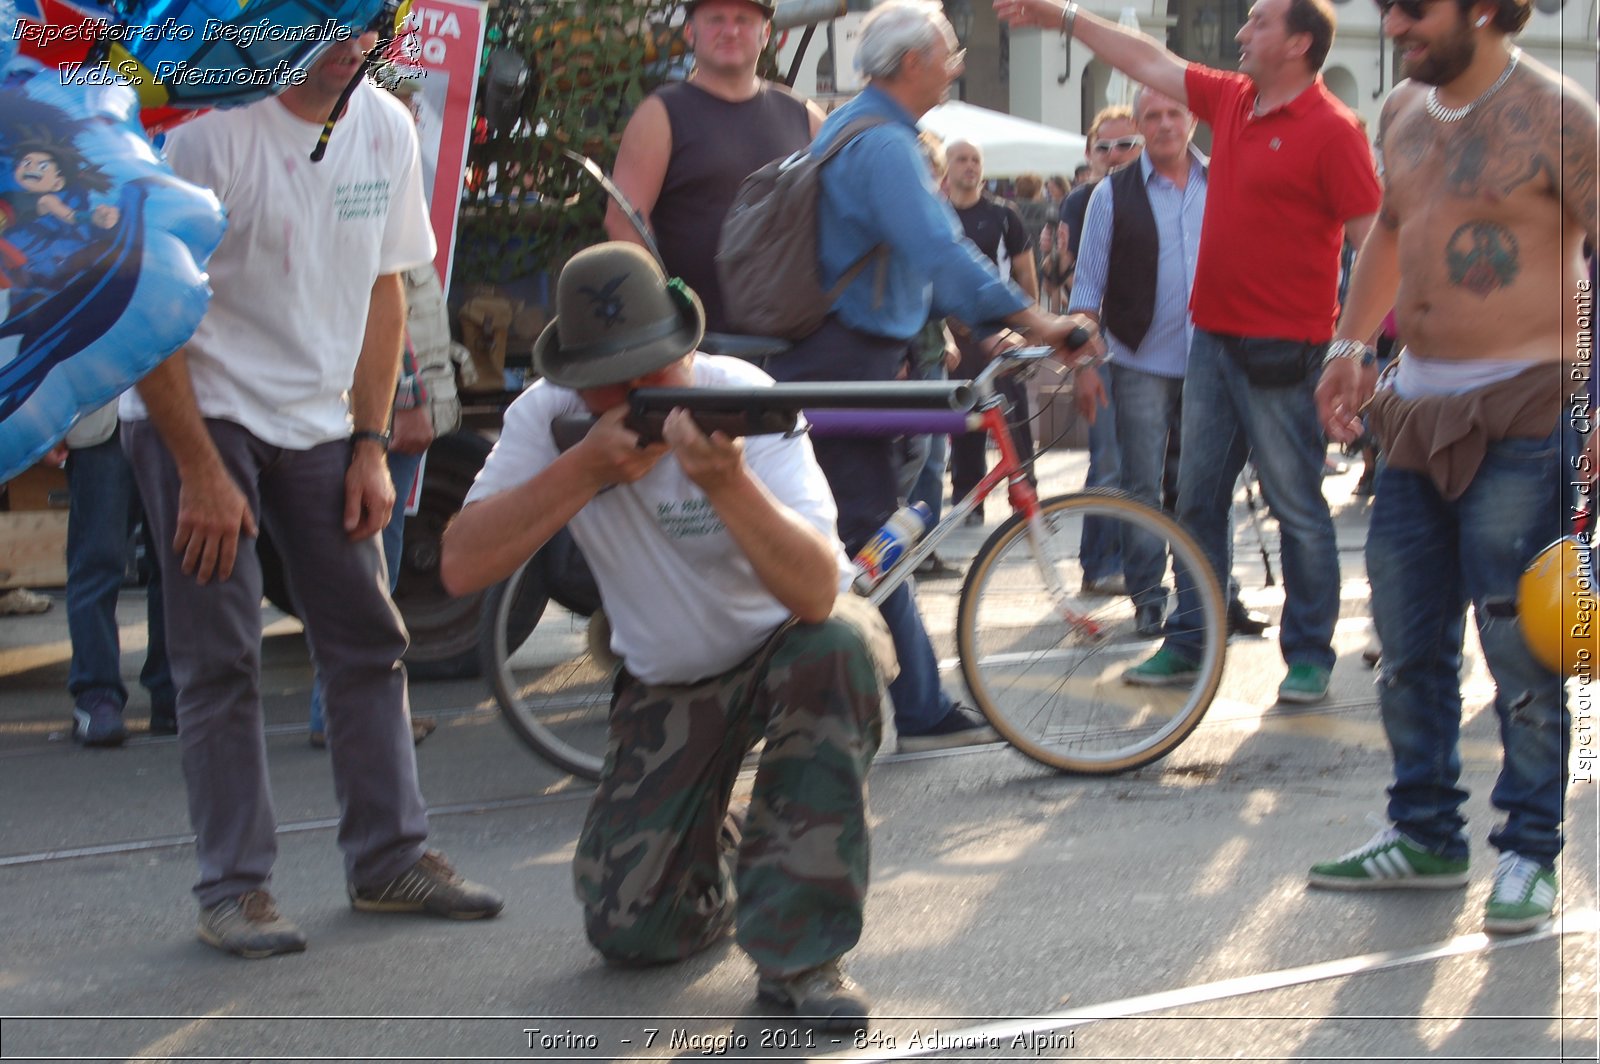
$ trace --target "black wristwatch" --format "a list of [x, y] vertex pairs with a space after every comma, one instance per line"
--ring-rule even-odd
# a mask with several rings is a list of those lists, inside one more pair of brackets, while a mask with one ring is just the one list
[[389, 450], [392, 437], [388, 431], [356, 430], [350, 435], [352, 445], [363, 440], [369, 440], [375, 442], [384, 453]]

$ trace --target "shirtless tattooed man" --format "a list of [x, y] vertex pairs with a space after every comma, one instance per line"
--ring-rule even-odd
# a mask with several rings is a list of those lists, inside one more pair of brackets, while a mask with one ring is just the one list
[[[1377, 481], [1367, 549], [1374, 617], [1383, 648], [1380, 705], [1396, 768], [1387, 810], [1392, 826], [1344, 857], [1312, 867], [1310, 883], [1324, 888], [1461, 887], [1469, 878], [1458, 741], [1462, 704], [1458, 676], [1468, 603], [1491, 671], [1504, 757], [1490, 801], [1505, 818], [1487, 837], [1500, 854], [1483, 924], [1487, 932], [1514, 933], [1540, 926], [1555, 910], [1571, 723], [1563, 678], [1539, 665], [1523, 641], [1513, 612], [1518, 578], [1533, 555], [1569, 529], [1575, 484], [1594, 479], [1595, 439], [1580, 456], [1571, 414], [1592, 341], [1578, 333], [1578, 309], [1592, 300], [1582, 245], [1597, 238], [1597, 125], [1595, 101], [1569, 80], [1522, 54], [1510, 40], [1528, 20], [1532, 0], [1378, 0], [1408, 76], [1383, 105], [1379, 136], [1383, 175], [1383, 206], [1357, 260], [1348, 299], [1317, 393], [1318, 413], [1331, 439], [1346, 442], [1358, 435], [1363, 408], [1389, 459]], [[1404, 349], [1392, 381], [1375, 393], [1376, 375], [1366, 343], [1393, 304]]]

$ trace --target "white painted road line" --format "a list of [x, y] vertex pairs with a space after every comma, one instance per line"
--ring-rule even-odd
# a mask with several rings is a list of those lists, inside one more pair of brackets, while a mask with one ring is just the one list
[[[1044, 1015], [939, 1032], [939, 1041], [945, 1046], [1011, 1046], [1018, 1037], [1041, 1045], [1051, 1045], [1050, 1035], [1081, 1028], [1097, 1022], [1127, 1018], [1229, 998], [1250, 995], [1325, 980], [1384, 971], [1422, 963], [1522, 946], [1569, 934], [1593, 934], [1600, 929], [1600, 912], [1588, 908], [1562, 914], [1541, 929], [1523, 935], [1492, 938], [1481, 933], [1464, 935], [1436, 944], [1401, 950], [1383, 951], [1271, 972], [1245, 976], [1065, 1010]], [[816, 1059], [879, 1062], [938, 1056], [946, 1052], [959, 1053], [964, 1050], [935, 1048], [905, 1049], [887, 1053], [874, 1049], [827, 1055]]]

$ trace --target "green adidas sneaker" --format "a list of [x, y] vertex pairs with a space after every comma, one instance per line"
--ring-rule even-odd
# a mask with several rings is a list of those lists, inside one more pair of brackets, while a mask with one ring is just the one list
[[1198, 665], [1163, 646], [1145, 661], [1124, 671], [1121, 681], [1128, 685], [1154, 687], [1161, 686], [1183, 686], [1195, 682], [1199, 676]]
[[1543, 867], [1535, 860], [1506, 851], [1500, 857], [1485, 914], [1484, 929], [1488, 933], [1513, 934], [1532, 930], [1549, 920], [1553, 915], [1558, 894], [1557, 878], [1553, 869]]
[[1333, 861], [1314, 865], [1310, 871], [1309, 884], [1314, 887], [1343, 890], [1411, 889], [1444, 889], [1464, 886], [1468, 880], [1468, 860], [1443, 857], [1422, 849], [1392, 826], [1381, 831], [1363, 846]]

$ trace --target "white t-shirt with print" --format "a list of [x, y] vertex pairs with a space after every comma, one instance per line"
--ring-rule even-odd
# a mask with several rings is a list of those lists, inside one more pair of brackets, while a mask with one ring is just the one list
[[[706, 498], [670, 453], [639, 481], [602, 491], [574, 517], [569, 527], [593, 570], [612, 629], [612, 648], [635, 677], [650, 684], [685, 683], [723, 673], [749, 656], [790, 614], [765, 588]], [[550, 425], [559, 415], [588, 413], [577, 393], [542, 380], [527, 390], [508, 408], [500, 438], [467, 496], [467, 505], [531, 480], [558, 456]], [[834, 545], [842, 592], [855, 572], [836, 536], [836, 506], [805, 434], [794, 436], [768, 435], [745, 438], [745, 465], [777, 499], [824, 533]], [[695, 387], [756, 387], [772, 383], [763, 371], [736, 359], [697, 354], [692, 366]]]
[[[363, 81], [334, 130], [324, 159], [309, 161], [323, 126], [297, 117], [275, 97], [238, 109], [212, 111], [170, 131], [165, 156], [178, 176], [214, 190], [227, 210], [227, 230], [208, 267], [213, 296], [205, 317], [187, 346], [189, 369], [201, 415], [236, 422], [270, 445], [301, 449], [349, 435], [348, 396], [365, 331], [372, 284], [380, 275], [397, 273], [433, 260], [435, 245], [424, 202], [416, 136], [409, 111], [394, 97]], [[135, 420], [148, 416], [135, 391], [123, 400], [122, 417]]]

